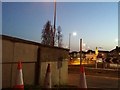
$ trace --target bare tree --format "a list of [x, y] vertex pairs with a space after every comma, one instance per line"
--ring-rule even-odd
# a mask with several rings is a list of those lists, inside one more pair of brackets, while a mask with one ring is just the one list
[[51, 47], [52, 43], [53, 39], [52, 41], [53, 37], [52, 39], [53, 35], [53, 29], [50, 21], [46, 21], [48, 22], [44, 25], [44, 27], [42, 31], [42, 37], [41, 35], [42, 42], [41, 43], [45, 45], [50, 45]]
[[57, 31], [57, 35], [58, 47], [62, 47], [63, 43], [62, 44], [63, 39], [62, 30], [60, 26], [58, 26]]
[[[62, 39], [63, 41], [62, 36], [63, 38], [62, 34], [61, 30], [62, 32], [62, 30], [60, 26], [58, 26], [57, 30], [55, 30], [56, 31], [58, 32], [54, 32], [54, 30], [53, 25], [52, 27], [50, 20], [49, 22], [48, 20], [46, 24], [45, 24], [43, 29], [42, 32], [41, 41], [42, 39], [41, 43], [45, 45], [47, 45], [54, 46], [56, 44], [59, 46], [57, 47], [62, 47]], [[54, 45], [53, 44], [54, 41]], [[54, 40], [53, 41], [53, 39], [54, 39]]]

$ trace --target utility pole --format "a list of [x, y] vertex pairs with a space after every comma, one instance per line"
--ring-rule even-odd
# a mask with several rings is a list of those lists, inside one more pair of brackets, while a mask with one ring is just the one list
[[53, 42], [52, 40], [53, 43], [52, 43], [54, 47], [55, 42], [54, 42], [55, 38], [56, 26], [56, 0], [54, 0], [54, 23], [53, 36]]
[[70, 52], [70, 48], [71, 38], [71, 33], [69, 33], [69, 50]]
[[80, 39], [80, 67], [82, 64], [82, 39]]

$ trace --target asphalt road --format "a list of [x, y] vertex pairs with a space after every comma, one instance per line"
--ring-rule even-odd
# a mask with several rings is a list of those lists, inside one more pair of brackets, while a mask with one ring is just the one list
[[[88, 68], [86, 69], [85, 67], [85, 71], [87, 71], [86, 77], [87, 87], [90, 88], [119, 88], [119, 90], [120, 90], [120, 78], [118, 76], [118, 71], [116, 70], [108, 70], [110, 69], [106, 70], [102, 70], [101, 72], [101, 69], [95, 69], [94, 71], [94, 67], [92, 70]], [[69, 67], [68, 81], [69, 85], [71, 85], [79, 87], [80, 83], [80, 77], [79, 70], [79, 66], [77, 67], [71, 66], [73, 67]], [[93, 74], [92, 72], [93, 70]]]

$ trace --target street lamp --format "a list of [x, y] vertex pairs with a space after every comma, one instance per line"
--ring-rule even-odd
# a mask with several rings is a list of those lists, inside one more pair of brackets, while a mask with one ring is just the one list
[[78, 34], [75, 32], [73, 32], [73, 36], [76, 36]]
[[53, 35], [52, 40], [53, 38], [52, 43], [53, 47], [55, 43], [55, 42], [54, 38], [55, 39], [56, 26], [56, 0], [54, 0], [54, 26], [53, 31]]
[[[69, 49], [70, 51], [71, 39], [71, 33], [69, 33]], [[75, 36], [78, 34], [75, 32], [73, 32], [72, 35]]]

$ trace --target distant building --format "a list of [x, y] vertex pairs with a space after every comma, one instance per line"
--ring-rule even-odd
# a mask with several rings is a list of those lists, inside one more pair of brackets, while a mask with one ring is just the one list
[[[70, 58], [71, 59], [80, 58], [80, 52], [74, 51], [70, 53], [69, 52]], [[86, 58], [85, 57], [86, 52], [82, 51], [82, 58]]]
[[109, 51], [100, 51], [99, 49], [98, 53], [99, 51], [97, 58], [107, 58], [109, 54]]
[[94, 60], [96, 56], [95, 55], [95, 51], [89, 50], [85, 53], [87, 54], [85, 55], [87, 60]]
[[[91, 60], [95, 61], [93, 60], [99, 60], [99, 59], [103, 61], [104, 60], [106, 61], [104, 62], [113, 63], [120, 63], [120, 47], [116, 46], [116, 48], [110, 51], [108, 51], [98, 50], [98, 54], [96, 56], [95, 51], [91, 50], [89, 50], [86, 52], [82, 51], [82, 59], [85, 60], [91, 61]], [[80, 58], [80, 52], [74, 51], [70, 53], [69, 52], [70, 58], [70, 59], [74, 61]]]
[[[91, 50], [89, 50], [86, 52], [82, 51], [82, 58], [84, 58], [90, 60], [96, 60], [96, 58], [95, 51]], [[107, 58], [107, 57], [109, 53], [109, 51], [102, 51], [98, 50], [98, 54], [97, 58]], [[80, 52], [74, 51], [70, 53], [69, 54], [71, 59], [78, 58], [80, 57]]]
[[116, 58], [120, 57], [120, 47], [116, 46], [116, 48], [110, 51], [109, 56], [110, 57], [118, 57]]
[[76, 51], [72, 51], [74, 52], [69, 53], [70, 57], [70, 59], [77, 58], [78, 56], [78, 52]]

